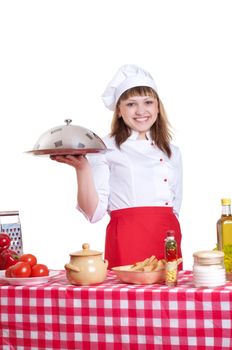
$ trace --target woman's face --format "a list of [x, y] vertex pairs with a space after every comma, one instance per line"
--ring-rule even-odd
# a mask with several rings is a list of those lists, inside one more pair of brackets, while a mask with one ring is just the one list
[[132, 96], [125, 100], [121, 100], [119, 104], [119, 114], [123, 119], [126, 125], [132, 129], [140, 133], [140, 138], [145, 137], [145, 133], [150, 130], [151, 127], [155, 122], [157, 118], [159, 110], [158, 109], [158, 102], [157, 98], [150, 96]]

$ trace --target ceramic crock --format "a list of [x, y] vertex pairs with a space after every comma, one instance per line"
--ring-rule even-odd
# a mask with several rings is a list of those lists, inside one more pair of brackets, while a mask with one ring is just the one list
[[193, 277], [194, 283], [196, 287], [215, 287], [224, 285], [226, 281], [226, 276], [224, 264], [224, 253], [221, 251], [198, 251], [193, 254], [194, 260], [193, 273]]
[[97, 251], [91, 250], [89, 248], [89, 244], [85, 242], [82, 246], [83, 249], [70, 254], [70, 263], [65, 264], [66, 274], [67, 278], [71, 284], [78, 285], [87, 285], [100, 283], [104, 281], [106, 277], [107, 273], [108, 261], [102, 259], [102, 253]]

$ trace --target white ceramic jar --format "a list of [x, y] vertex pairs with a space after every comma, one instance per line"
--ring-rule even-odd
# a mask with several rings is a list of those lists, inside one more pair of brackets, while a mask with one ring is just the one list
[[193, 277], [194, 283], [196, 287], [205, 287], [210, 288], [224, 285], [226, 281], [226, 276], [224, 264], [224, 253], [221, 251], [198, 251], [193, 254], [194, 261], [193, 272]]

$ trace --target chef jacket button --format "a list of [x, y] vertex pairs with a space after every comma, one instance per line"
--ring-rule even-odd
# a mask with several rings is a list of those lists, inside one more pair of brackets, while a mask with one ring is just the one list
[[164, 161], [162, 160], [164, 159], [160, 158], [160, 162]]
[[167, 207], [168, 203], [168, 202], [166, 202], [165, 204]]
[[167, 178], [164, 178], [164, 182], [167, 182]]

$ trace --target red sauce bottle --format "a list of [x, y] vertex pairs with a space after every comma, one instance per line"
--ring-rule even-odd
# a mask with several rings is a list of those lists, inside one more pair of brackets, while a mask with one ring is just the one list
[[165, 249], [166, 269], [166, 277], [165, 282], [166, 280], [166, 285], [171, 287], [176, 285], [177, 284], [177, 280], [178, 262], [177, 263], [178, 255], [178, 250], [177, 243], [175, 239], [175, 233], [173, 230], [169, 230], [166, 234], [165, 245]]

